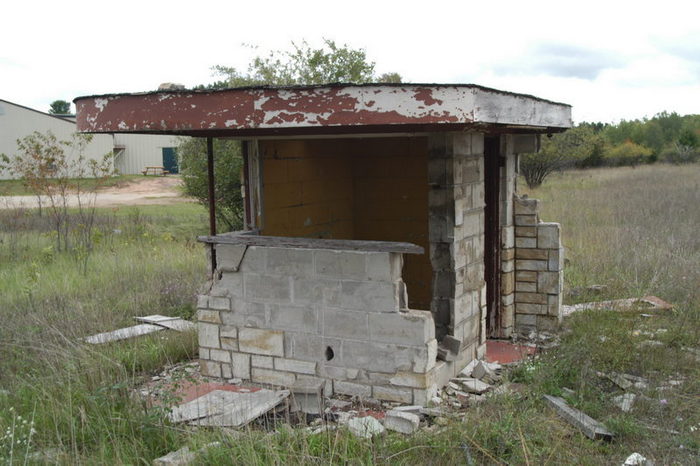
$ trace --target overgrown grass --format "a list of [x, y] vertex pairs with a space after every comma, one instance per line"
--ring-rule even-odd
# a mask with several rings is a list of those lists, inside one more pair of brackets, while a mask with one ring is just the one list
[[[143, 179], [143, 176], [139, 175], [121, 175], [107, 178], [106, 180], [81, 179], [80, 182], [84, 189], [89, 190], [93, 189], [96, 183], [99, 183], [101, 188], [115, 187], [119, 187], [136, 180]], [[33, 195], [32, 191], [26, 186], [22, 180], [0, 180], [0, 196]]]
[[[0, 246], [0, 319], [0, 421], [0, 434], [11, 425], [17, 414], [34, 421], [36, 429], [28, 453], [45, 452], [44, 461], [34, 455], [32, 462], [71, 464], [150, 464], [154, 458], [186, 445], [194, 449], [215, 441], [222, 442], [198, 458], [198, 464], [468, 464], [470, 457], [475, 464], [619, 464], [635, 450], [661, 464], [696, 464], [700, 448], [700, 364], [686, 348], [700, 346], [700, 307], [697, 286], [700, 281], [700, 249], [695, 229], [700, 223], [700, 165], [682, 167], [662, 166], [571, 172], [557, 176], [530, 195], [543, 200], [543, 219], [562, 222], [567, 257], [566, 278], [568, 289], [600, 284], [609, 286], [601, 296], [581, 294], [572, 299], [579, 301], [655, 294], [676, 304], [675, 310], [645, 317], [633, 312], [581, 312], [566, 320], [560, 347], [507, 374], [511, 381], [521, 385], [518, 392], [491, 398], [412, 436], [391, 433], [371, 441], [359, 440], [343, 429], [312, 435], [279, 422], [271, 432], [252, 427], [240, 433], [222, 430], [190, 430], [165, 423], [162, 409], [145, 407], [129, 390], [163, 365], [194, 355], [195, 335], [161, 333], [125, 343], [96, 347], [80, 344], [82, 336], [131, 324], [133, 315], [160, 313], [188, 316], [193, 312], [194, 293], [205, 277], [203, 248], [191, 240], [207, 225], [202, 208], [191, 204], [133, 209], [103, 209], [98, 225], [105, 231], [85, 277], [78, 272], [70, 257], [52, 254], [41, 221], [28, 217], [11, 218], [14, 228], [6, 228], [8, 213], [0, 212], [3, 242]], [[542, 401], [542, 394], [564, 395], [572, 405], [605, 423], [617, 436], [611, 444], [589, 440], [555, 415]], [[597, 372], [617, 371], [645, 377], [651, 382], [631, 413], [620, 412], [611, 399], [623, 391]], [[683, 381], [669, 390], [660, 389], [670, 379]], [[661, 341], [660, 346], [643, 346], [648, 339]], [[14, 458], [22, 464], [26, 452], [19, 451]], [[573, 396], [565, 395], [563, 387], [576, 391]]]

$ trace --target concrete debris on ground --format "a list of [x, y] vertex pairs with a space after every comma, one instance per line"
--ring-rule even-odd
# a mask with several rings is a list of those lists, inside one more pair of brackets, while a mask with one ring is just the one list
[[624, 390], [636, 389], [643, 390], [649, 388], [649, 381], [645, 378], [629, 374], [613, 372], [608, 373], [596, 372], [596, 374], [600, 377], [606, 378], [611, 381]]
[[384, 421], [384, 425], [387, 429], [406, 434], [411, 434], [419, 427], [420, 421], [420, 417], [416, 414], [405, 411], [400, 411], [395, 409], [386, 412]]
[[624, 412], [630, 412], [637, 397], [637, 395], [633, 393], [627, 393], [617, 396], [612, 399], [614, 404], [618, 407]]
[[379, 435], [385, 432], [385, 428], [378, 420], [371, 416], [367, 416], [363, 417], [355, 417], [350, 419], [347, 424], [349, 430], [356, 436], [363, 438], [371, 438], [377, 435]]
[[202, 448], [196, 451], [191, 451], [189, 447], [186, 446], [176, 451], [171, 452], [153, 461], [153, 466], [188, 466], [194, 464], [198, 454], [204, 453], [207, 449], [221, 445], [221, 442], [213, 442], [206, 445]]
[[570, 424], [578, 429], [585, 435], [591, 439], [595, 440], [599, 439], [609, 441], [613, 439], [613, 434], [606, 429], [604, 425], [582, 412], [568, 405], [564, 399], [557, 397], [544, 394], [544, 398], [551, 407], [554, 408], [558, 415]]
[[647, 310], [669, 310], [673, 308], [671, 304], [655, 296], [646, 296], [642, 298], [631, 298], [611, 300], [596, 302], [581, 303], [573, 305], [561, 305], [562, 315], [565, 317], [575, 312], [586, 310], [615, 310], [620, 311]]
[[133, 338], [165, 330], [172, 330], [180, 332], [192, 330], [197, 326], [193, 323], [177, 317], [171, 317], [159, 315], [150, 315], [152, 316], [136, 317], [134, 319], [142, 323], [134, 326], [123, 328], [108, 332], [105, 332], [90, 336], [84, 338], [84, 341], [91, 344], [101, 344]]
[[628, 456], [622, 466], [653, 466], [653, 462], [642, 455], [636, 452]]

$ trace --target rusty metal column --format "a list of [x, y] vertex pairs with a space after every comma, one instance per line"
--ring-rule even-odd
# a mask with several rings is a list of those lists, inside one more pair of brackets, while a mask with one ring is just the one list
[[[213, 137], [207, 137], [207, 170], [208, 192], [209, 214], [209, 221], [210, 225], [209, 232], [210, 236], [216, 236], [216, 215], [215, 192], [214, 163]], [[211, 259], [212, 275], [215, 273], [217, 266], [215, 244], [210, 243], [211, 250], [210, 251]]]

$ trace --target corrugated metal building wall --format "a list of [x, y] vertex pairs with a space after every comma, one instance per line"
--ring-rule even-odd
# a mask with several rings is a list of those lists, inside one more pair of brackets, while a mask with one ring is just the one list
[[[70, 140], [76, 131], [76, 124], [72, 121], [41, 112], [6, 101], [0, 99], [0, 152], [10, 157], [17, 155], [17, 140], [29, 135], [36, 131], [43, 133], [50, 131], [60, 140]], [[87, 147], [84, 153], [86, 157], [98, 159], [102, 157], [107, 153], [111, 153], [113, 149], [113, 136], [109, 134], [95, 134], [91, 142]], [[0, 179], [7, 179], [11, 178], [7, 171], [0, 170]]]
[[[86, 158], [101, 158], [104, 154], [114, 152], [115, 156], [115, 168], [119, 174], [140, 174], [146, 166], [164, 166], [163, 148], [174, 148], [178, 146], [179, 138], [172, 136], [128, 134], [94, 134], [92, 141], [85, 151]], [[17, 140], [29, 135], [35, 131], [43, 133], [50, 131], [60, 140], [69, 140], [77, 130], [76, 125], [73, 120], [52, 115], [0, 99], [0, 152], [13, 157], [17, 152]], [[0, 179], [9, 179], [10, 175], [5, 171], [0, 170]]]

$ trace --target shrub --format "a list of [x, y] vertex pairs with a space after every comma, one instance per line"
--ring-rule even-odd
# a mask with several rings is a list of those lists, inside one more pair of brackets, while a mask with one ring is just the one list
[[615, 166], [635, 166], [641, 163], [645, 163], [652, 155], [652, 150], [646, 147], [630, 141], [626, 141], [606, 150], [604, 156], [606, 165]]

